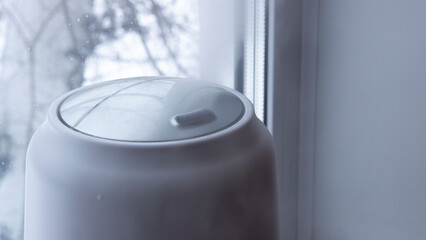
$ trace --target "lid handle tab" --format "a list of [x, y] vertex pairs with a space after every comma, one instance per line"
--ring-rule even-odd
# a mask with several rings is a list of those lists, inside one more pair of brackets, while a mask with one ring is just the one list
[[186, 113], [175, 115], [171, 120], [172, 125], [176, 127], [182, 127], [203, 124], [213, 121], [216, 117], [213, 111], [212, 111], [208, 109], [197, 109], [197, 110]]

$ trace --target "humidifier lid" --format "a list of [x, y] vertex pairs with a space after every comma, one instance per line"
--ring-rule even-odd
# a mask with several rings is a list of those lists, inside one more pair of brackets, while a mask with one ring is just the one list
[[171, 78], [132, 78], [112, 81], [83, 88], [66, 97], [58, 107], [57, 113], [59, 118], [64, 125], [78, 132], [95, 137], [120, 141], [151, 142], [184, 140], [214, 133], [230, 127], [241, 119], [245, 111], [245, 107], [239, 96], [227, 89], [216, 85], [195, 80]]

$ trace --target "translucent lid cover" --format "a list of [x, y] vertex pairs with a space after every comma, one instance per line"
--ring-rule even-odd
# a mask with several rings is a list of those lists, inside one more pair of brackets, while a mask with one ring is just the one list
[[241, 100], [229, 90], [200, 81], [183, 79], [165, 78], [134, 78], [107, 82], [103, 84], [87, 87], [68, 96], [58, 107], [58, 117], [67, 126], [79, 132], [96, 137], [121, 141], [131, 141], [144, 142], [182, 140], [210, 134], [224, 129], [239, 121], [243, 115], [245, 110]]

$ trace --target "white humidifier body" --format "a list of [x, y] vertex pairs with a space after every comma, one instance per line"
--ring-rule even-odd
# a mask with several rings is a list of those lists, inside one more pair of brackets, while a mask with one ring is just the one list
[[106, 82], [78, 89], [61, 97], [51, 105], [46, 120], [33, 136], [28, 149], [26, 164], [25, 240], [220, 240], [277, 240], [277, 213], [273, 140], [265, 126], [255, 116], [252, 105], [246, 97], [236, 91], [214, 84], [193, 80], [169, 78], [135, 78]]

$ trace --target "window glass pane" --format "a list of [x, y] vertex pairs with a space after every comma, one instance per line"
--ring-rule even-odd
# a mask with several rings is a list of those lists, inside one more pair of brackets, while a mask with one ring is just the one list
[[[84, 78], [85, 84], [110, 79], [147, 75], [161, 75], [198, 77], [198, 44], [197, 40], [199, 27], [197, 1], [193, 0], [185, 1], [158, 0], [154, 1], [119, 1], [95, 0], [93, 6], [94, 29], [98, 25], [100, 26], [99, 35], [95, 36], [96, 45], [85, 61], [84, 72]], [[100, 40], [100, 36], [106, 38]]]

